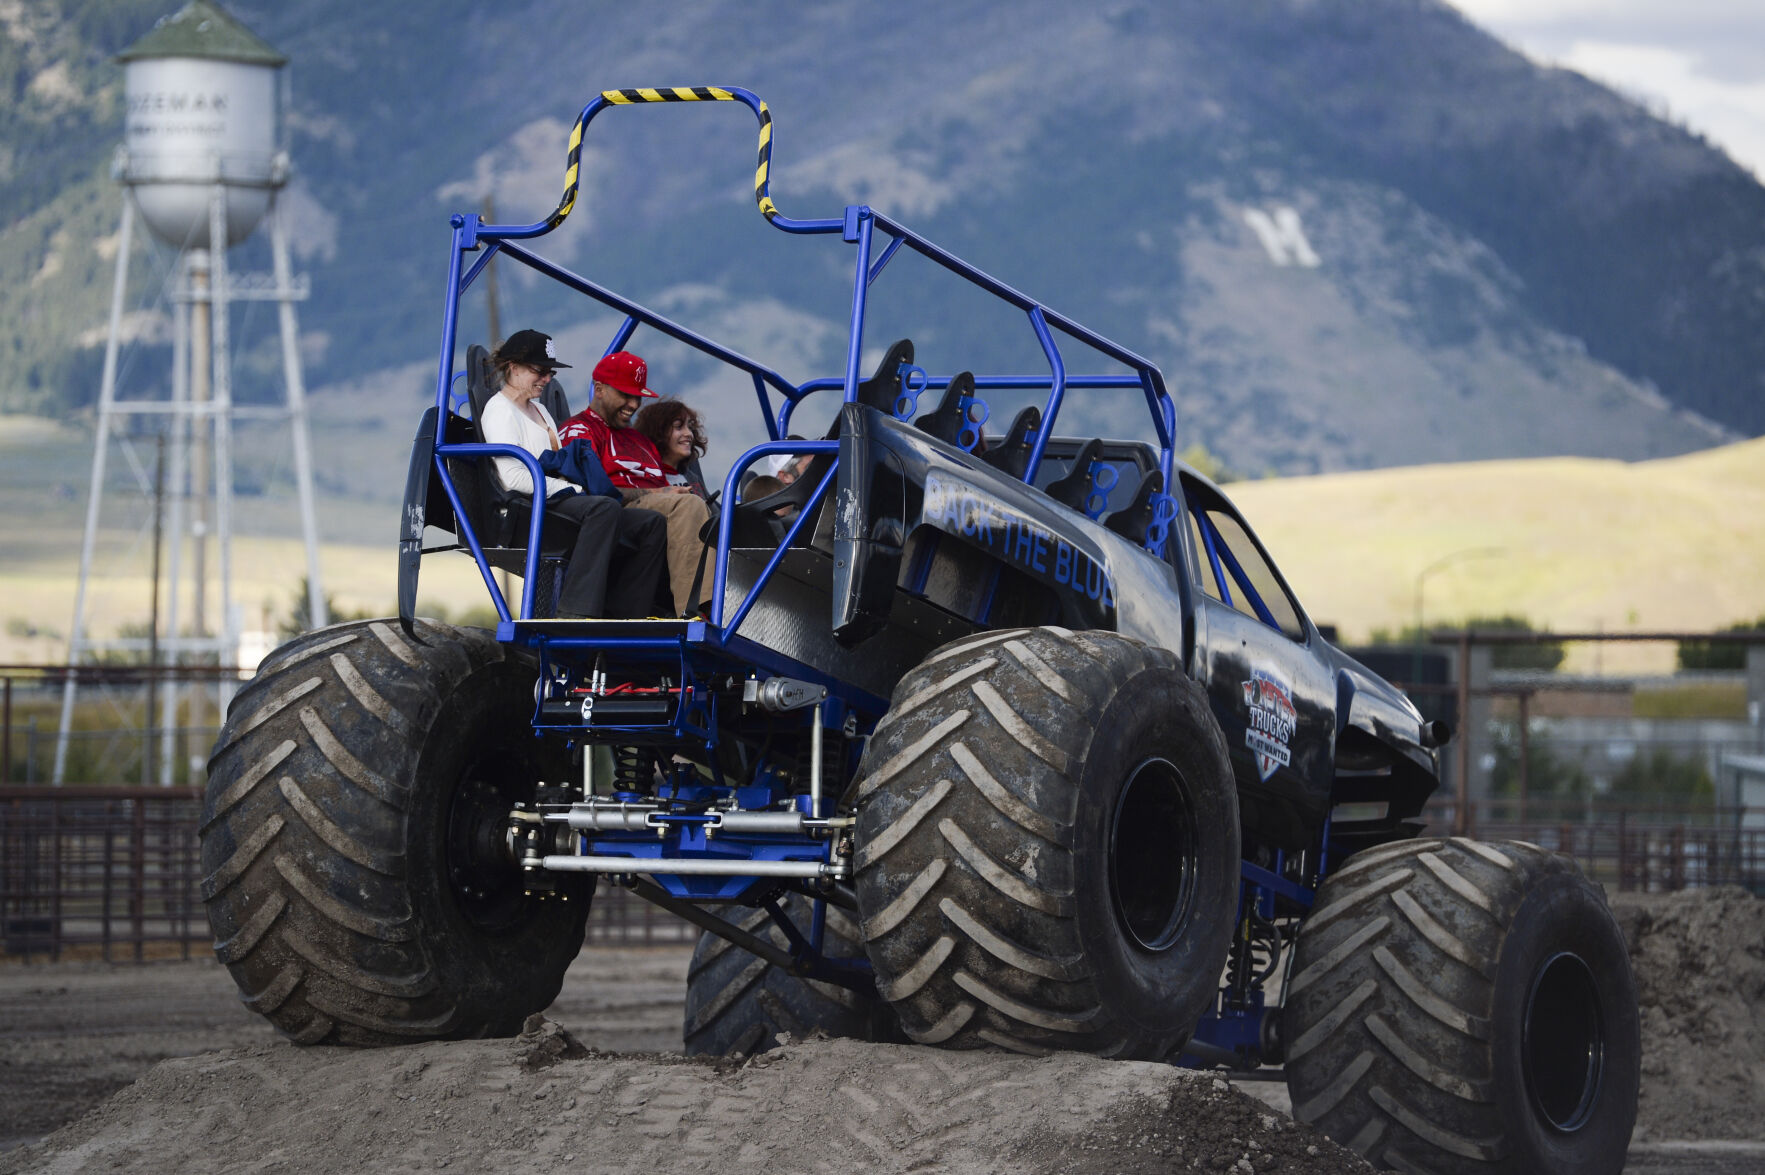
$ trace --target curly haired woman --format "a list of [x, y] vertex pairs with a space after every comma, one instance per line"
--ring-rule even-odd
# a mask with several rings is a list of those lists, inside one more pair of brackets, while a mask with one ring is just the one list
[[632, 427], [652, 441], [662, 460], [669, 484], [687, 487], [702, 497], [707, 494], [696, 462], [707, 450], [708, 442], [702, 419], [698, 413], [683, 401], [671, 397], [659, 399], [643, 408], [634, 419]]

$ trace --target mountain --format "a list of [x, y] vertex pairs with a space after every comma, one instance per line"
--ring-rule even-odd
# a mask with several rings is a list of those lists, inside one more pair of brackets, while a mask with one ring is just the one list
[[[381, 459], [332, 470], [337, 489], [382, 500], [398, 495], [400, 461], [438, 336], [449, 215], [493, 195], [502, 221], [538, 220], [558, 199], [568, 123], [593, 92], [628, 85], [741, 84], [765, 96], [774, 114], [773, 195], [789, 216], [833, 216], [845, 202], [867, 202], [1161, 364], [1177, 398], [1181, 429], [1240, 470], [1300, 473], [1450, 460], [1567, 454], [1632, 459], [1674, 454], [1765, 431], [1765, 187], [1708, 144], [1576, 74], [1534, 66], [1436, 0], [1183, 0], [1109, 5], [831, 2], [792, 12], [723, 3], [582, 8], [565, 0], [407, 5], [250, 0], [232, 11], [293, 60], [288, 135], [300, 177], [288, 198], [313, 296], [299, 311], [316, 411], [353, 419], [364, 396], [387, 421]], [[834, 241], [784, 238], [753, 213], [754, 122], [744, 109], [723, 105], [609, 110], [589, 131], [578, 209], [541, 251], [803, 379], [837, 370], [849, 308], [851, 252]], [[19, 0], [0, 10], [0, 74], [23, 116], [0, 128], [0, 407], [65, 415], [95, 397], [119, 195], [105, 171], [120, 130], [120, 70], [107, 57], [145, 31], [157, 9], [134, 1]], [[909, 256], [877, 281], [867, 346], [912, 333], [929, 368], [1042, 368], [1026, 324]], [[757, 435], [750, 394], [668, 341], [638, 335], [659, 382], [708, 407], [721, 459]], [[608, 317], [503, 268], [503, 323], [545, 327], [582, 357], [605, 345]], [[169, 366], [153, 299], [164, 253], [143, 250], [125, 376], [149, 387]], [[273, 391], [277, 354], [266, 315], [242, 335], [239, 384]], [[1101, 396], [1063, 413], [1062, 432], [1122, 432], [1135, 419], [1127, 403]], [[462, 317], [462, 339], [486, 334], [482, 294], [473, 291]], [[241, 248], [238, 266], [264, 254], [261, 239]]]

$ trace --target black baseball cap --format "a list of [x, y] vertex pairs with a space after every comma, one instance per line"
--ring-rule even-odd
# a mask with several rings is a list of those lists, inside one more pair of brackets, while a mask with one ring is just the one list
[[510, 336], [497, 351], [495, 358], [539, 368], [561, 369], [573, 366], [557, 360], [552, 337], [534, 329], [522, 329]]

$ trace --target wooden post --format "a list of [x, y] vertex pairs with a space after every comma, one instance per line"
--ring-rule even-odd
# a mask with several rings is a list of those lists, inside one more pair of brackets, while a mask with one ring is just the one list
[[1632, 889], [1631, 866], [1628, 849], [1627, 822], [1627, 809], [1621, 808], [1618, 813], [1617, 826], [1617, 852], [1618, 888], [1622, 892]]
[[157, 687], [160, 655], [159, 642], [160, 630], [159, 626], [163, 505], [164, 495], [165, 437], [163, 430], [157, 436], [153, 507], [153, 535], [152, 539], [149, 643], [145, 709], [143, 716], [143, 761], [140, 776], [142, 787], [151, 782], [157, 702]]
[[51, 856], [51, 913], [52, 921], [50, 947], [51, 962], [59, 961], [61, 950], [62, 922], [62, 892], [63, 888], [60, 826], [60, 796], [65, 793], [58, 792], [50, 797], [50, 834]]
[[103, 961], [112, 962], [112, 906], [114, 858], [113, 845], [115, 828], [110, 822], [106, 820], [103, 832], [101, 903], [101, 949]]
[[144, 960], [145, 879], [145, 801], [137, 798], [128, 802], [132, 805], [131, 838], [131, 882], [130, 905], [131, 927], [134, 943], [134, 956], [136, 963]]

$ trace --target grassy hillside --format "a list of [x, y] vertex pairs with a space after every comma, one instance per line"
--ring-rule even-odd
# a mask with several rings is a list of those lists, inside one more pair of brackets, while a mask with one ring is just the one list
[[1424, 612], [1430, 626], [1469, 616], [1514, 613], [1556, 630], [1703, 629], [1765, 614], [1765, 440], [1756, 440], [1674, 458], [1637, 463], [1562, 458], [1430, 466], [1244, 483], [1229, 488], [1316, 621], [1338, 624], [1348, 640], [1413, 622], [1418, 574], [1435, 561], [1460, 551], [1499, 547], [1503, 553], [1459, 560], [1426, 577]]
[[[1706, 629], [1765, 614], [1765, 438], [1677, 458], [1637, 463], [1558, 458], [1445, 465], [1239, 483], [1229, 488], [1316, 621], [1337, 624], [1350, 642], [1378, 628], [1398, 629], [1413, 620], [1417, 573], [1444, 556], [1477, 548], [1501, 548], [1500, 555], [1466, 558], [1429, 575], [1424, 586], [1427, 621], [1438, 626], [1472, 615], [1517, 614], [1554, 629]], [[4, 418], [0, 431], [0, 660], [52, 661], [64, 655], [76, 582], [90, 442], [77, 431], [40, 420]], [[293, 516], [289, 503], [275, 493], [240, 500], [235, 595], [247, 629], [287, 612], [304, 566]], [[117, 489], [107, 499], [125, 525], [102, 534], [95, 565], [104, 571], [88, 598], [92, 633], [106, 636], [147, 617], [148, 532], [140, 498]], [[385, 503], [382, 543], [359, 527], [323, 549], [326, 588], [344, 608], [384, 613], [393, 609], [395, 502]], [[468, 559], [448, 556], [426, 562], [421, 597], [456, 615], [485, 603], [482, 585]], [[349, 498], [344, 485], [321, 497], [321, 519], [339, 516]], [[113, 464], [128, 477], [129, 459], [118, 449]], [[136, 458], [150, 470], [151, 453]]]
[[[0, 662], [55, 662], [64, 658], [72, 621], [92, 455], [92, 440], [79, 429], [38, 418], [0, 417]], [[111, 446], [102, 530], [96, 539], [87, 603], [88, 633], [99, 638], [119, 635], [125, 627], [145, 625], [150, 601], [151, 519], [144, 487], [151, 487], [155, 453], [151, 443], [117, 444]], [[268, 468], [268, 492], [237, 496], [233, 594], [244, 630], [269, 627], [290, 610], [304, 574], [304, 553], [298, 540], [299, 526], [283, 459]], [[342, 476], [321, 479], [319, 497], [325, 589], [341, 608], [385, 614], [393, 608], [396, 498], [384, 505], [378, 524], [351, 494], [351, 482]], [[434, 559], [425, 570], [422, 596], [457, 614], [485, 602], [482, 584], [469, 560]], [[217, 623], [219, 591], [211, 545], [210, 624]]]

